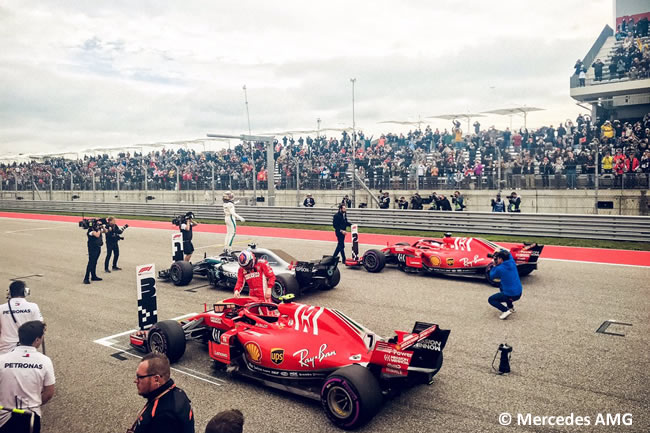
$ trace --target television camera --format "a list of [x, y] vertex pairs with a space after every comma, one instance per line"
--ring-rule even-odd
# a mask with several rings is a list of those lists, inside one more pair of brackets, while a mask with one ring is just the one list
[[92, 227], [95, 228], [99, 228], [103, 226], [107, 226], [108, 224], [107, 219], [105, 218], [83, 218], [78, 224], [80, 228], [87, 230]]
[[172, 224], [173, 224], [179, 227], [183, 224], [189, 219], [194, 219], [195, 217], [193, 212], [187, 212], [186, 214], [177, 216], [175, 217], [171, 220]]

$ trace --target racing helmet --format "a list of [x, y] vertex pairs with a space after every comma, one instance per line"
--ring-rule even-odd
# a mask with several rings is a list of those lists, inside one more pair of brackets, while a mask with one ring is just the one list
[[230, 201], [234, 200], [234, 194], [230, 191], [225, 191], [223, 194], [223, 200], [226, 201]]
[[239, 254], [238, 258], [238, 262], [240, 266], [246, 269], [248, 269], [252, 268], [255, 263], [255, 256], [252, 252], [248, 250], [244, 250]]

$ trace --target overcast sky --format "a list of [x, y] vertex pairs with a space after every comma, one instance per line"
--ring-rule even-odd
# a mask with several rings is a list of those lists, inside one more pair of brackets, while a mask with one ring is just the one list
[[[78, 151], [83, 149], [204, 138], [206, 133], [242, 134], [248, 132], [243, 86], [247, 86], [252, 133], [315, 129], [320, 117], [322, 129], [352, 126], [352, 85], [349, 78], [355, 77], [356, 124], [370, 135], [388, 131], [406, 132], [408, 127], [377, 123], [388, 120], [411, 120], [444, 113], [473, 112], [524, 105], [547, 109], [527, 116], [529, 126], [552, 125], [583, 112], [569, 96], [569, 80], [575, 60], [584, 56], [612, 15], [612, 0], [492, 1], [275, 1], [130, 1], [4, 0], [0, 3], [0, 155], [19, 153]], [[509, 116], [481, 119], [482, 125], [510, 126]], [[425, 119], [433, 127], [450, 127], [449, 121]], [[523, 118], [512, 118], [515, 129], [523, 124]]]

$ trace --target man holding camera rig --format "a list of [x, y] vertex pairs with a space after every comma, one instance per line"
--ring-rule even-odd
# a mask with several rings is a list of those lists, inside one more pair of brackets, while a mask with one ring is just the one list
[[128, 223], [121, 229], [115, 222], [115, 218], [112, 216], [108, 216], [107, 221], [106, 244], [107, 248], [105, 262], [105, 272], [110, 274], [109, 265], [112, 254], [113, 256], [113, 261], [112, 270], [122, 270], [117, 265], [119, 254], [119, 250], [118, 241], [124, 239], [121, 235], [126, 228], [128, 228]]
[[198, 224], [198, 222], [194, 221], [194, 216], [193, 212], [187, 212], [179, 227], [183, 237], [183, 251], [185, 255], [184, 260], [188, 262], [190, 261], [194, 248], [192, 243], [192, 239], [193, 235], [192, 228]]
[[105, 219], [92, 219], [87, 229], [87, 238], [88, 256], [89, 258], [83, 283], [86, 284], [90, 284], [90, 281], [99, 281], [103, 280], [96, 275], [96, 267], [98, 259], [101, 253], [101, 246], [103, 245], [102, 234], [108, 232], [105, 226], [107, 222]]

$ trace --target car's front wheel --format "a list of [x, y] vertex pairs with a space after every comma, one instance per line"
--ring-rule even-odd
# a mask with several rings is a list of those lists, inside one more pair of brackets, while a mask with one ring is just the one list
[[175, 362], [183, 356], [186, 346], [185, 334], [181, 325], [177, 322], [173, 320], [165, 320], [155, 324], [149, 332], [148, 337], [148, 344], [151, 352], [156, 352], [165, 354], [171, 363]]
[[321, 404], [331, 422], [341, 429], [356, 429], [370, 420], [378, 411], [383, 399], [381, 389], [375, 376], [366, 368], [355, 364], [338, 369], [327, 377], [321, 389]]
[[193, 275], [193, 268], [191, 264], [187, 261], [181, 260], [182, 261], [177, 261], [172, 264], [169, 271], [169, 276], [172, 282], [177, 286], [183, 286], [188, 284], [192, 281]]
[[365, 268], [368, 272], [374, 273], [379, 272], [383, 269], [386, 263], [386, 257], [382, 251], [371, 249], [366, 252], [363, 256], [363, 264]]

